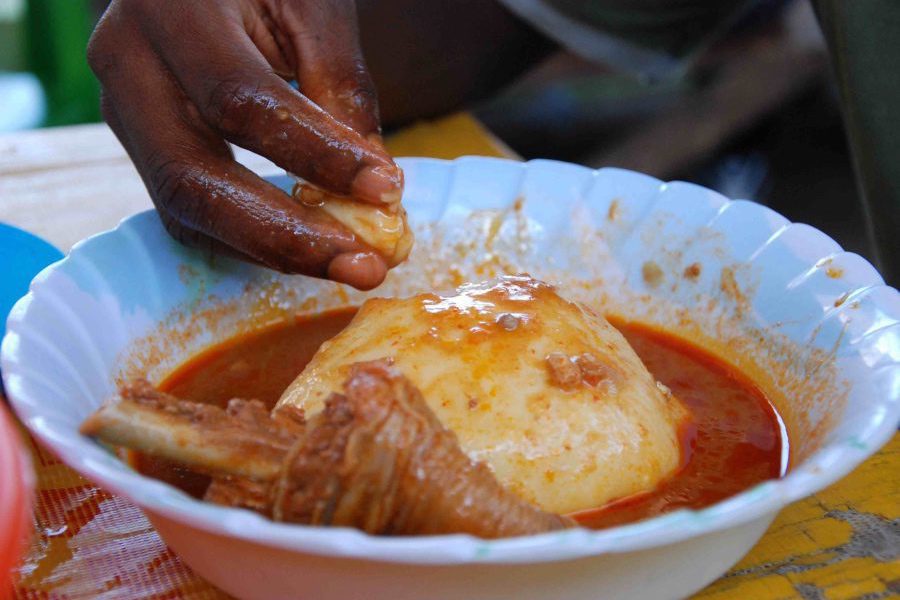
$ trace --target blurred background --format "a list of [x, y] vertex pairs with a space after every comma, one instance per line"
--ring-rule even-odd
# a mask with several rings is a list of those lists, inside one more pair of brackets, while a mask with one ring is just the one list
[[[762, 0], [694, 60], [692, 68], [679, 77], [653, 81], [586, 62], [561, 49], [554, 49], [535, 67], [506, 86], [467, 106], [491, 131], [523, 157], [557, 158], [596, 167], [612, 165], [639, 170], [663, 179], [678, 179], [700, 183], [733, 198], [749, 198], [770, 206], [792, 220], [806, 222], [828, 233], [847, 249], [871, 257], [865, 221], [859, 201], [824, 43], [808, 0]], [[98, 87], [84, 60], [87, 39], [106, 2], [85, 0], [0, 0], [0, 132], [100, 121]]]

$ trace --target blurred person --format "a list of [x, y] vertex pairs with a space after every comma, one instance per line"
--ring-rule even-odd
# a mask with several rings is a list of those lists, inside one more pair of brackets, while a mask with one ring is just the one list
[[[259, 153], [281, 167], [333, 193], [376, 204], [381, 197], [402, 185], [402, 176], [381, 142], [380, 129], [451, 111], [497, 90], [560, 46], [580, 56], [649, 79], [676, 78], [687, 72], [696, 56], [748, 10], [765, 2], [740, 0], [464, 0], [425, 2], [418, 0], [226, 0], [215, 2], [160, 2], [156, 0], [113, 0], [96, 28], [88, 48], [88, 61], [102, 84], [102, 114], [134, 161], [170, 234], [186, 244], [206, 247], [284, 271], [334, 279], [362, 288], [375, 287], [386, 274], [386, 265], [341, 227], [319, 217], [234, 161], [228, 142]], [[900, 88], [892, 74], [900, 72], [900, 4], [894, 0], [813, 0], [833, 56], [850, 142], [882, 269], [889, 279], [897, 277], [900, 185]]]

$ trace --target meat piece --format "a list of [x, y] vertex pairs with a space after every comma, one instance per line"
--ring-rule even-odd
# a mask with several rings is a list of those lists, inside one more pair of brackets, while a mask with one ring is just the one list
[[372, 299], [365, 302], [347, 329], [323, 345], [303, 372], [283, 394], [278, 406], [297, 406], [313, 416], [323, 409], [325, 398], [345, 380], [352, 364], [387, 357], [416, 386], [443, 425], [455, 433], [464, 452], [472, 459], [486, 463], [503, 486], [545, 510], [561, 514], [598, 507], [614, 499], [651, 490], [679, 467], [681, 456], [678, 428], [687, 414], [676, 398], [664, 395], [625, 339], [602, 317], [582, 305], [565, 300], [551, 286], [523, 275], [481, 284], [467, 285], [450, 295], [423, 294], [403, 299]]
[[404, 261], [408, 256], [414, 242], [414, 236], [408, 224], [406, 211], [400, 203], [399, 194], [388, 203], [378, 206], [353, 199], [332, 195], [302, 180], [294, 186], [293, 196], [299, 201], [307, 206], [324, 212], [343, 225], [382, 256], [389, 267], [393, 267]]
[[352, 526], [374, 534], [467, 533], [486, 538], [531, 534], [574, 525], [570, 519], [539, 510], [504, 489], [486, 467], [464, 456], [453, 433], [442, 426], [414, 387], [387, 363], [379, 362], [355, 366], [345, 384], [345, 394], [331, 394], [321, 412], [305, 423], [294, 407], [278, 409], [270, 416], [262, 414], [258, 403], [233, 400], [227, 410], [185, 401], [157, 392], [147, 382], [137, 382], [123, 389], [118, 399], [103, 406], [82, 425], [82, 433], [178, 462], [215, 477], [205, 496], [208, 501], [254, 510], [277, 520], [317, 525]]
[[558, 388], [565, 390], [570, 390], [574, 389], [581, 384], [582, 376], [577, 364], [568, 356], [561, 352], [551, 352], [546, 358], [551, 383]]
[[81, 425], [81, 432], [115, 445], [129, 448], [191, 466], [202, 466], [205, 473], [248, 477], [262, 480], [275, 478], [280, 471], [282, 458], [295, 441], [302, 428], [298, 423], [297, 411], [279, 411], [279, 419], [259, 419], [259, 411], [266, 412], [259, 402], [232, 401], [235, 407], [227, 412], [217, 407], [181, 400], [159, 392], [147, 381], [137, 380], [121, 388], [117, 400], [103, 405]]
[[460, 450], [455, 434], [441, 425], [416, 388], [383, 361], [352, 366], [344, 395], [331, 395], [323, 411], [310, 421], [310, 430], [300, 445], [294, 448], [276, 492], [273, 513], [279, 519], [316, 524], [353, 526], [371, 533], [410, 534], [468, 533], [489, 539], [547, 531], [573, 525], [567, 518], [539, 510], [504, 489], [485, 465], [471, 460]]
[[259, 481], [244, 477], [221, 475], [212, 480], [203, 497], [205, 501], [225, 506], [248, 509], [272, 518], [271, 495], [272, 481]]
[[558, 388], [565, 390], [573, 390], [584, 384], [591, 386], [598, 386], [602, 381], [614, 386], [619, 378], [615, 370], [598, 359], [590, 353], [584, 353], [577, 356], [571, 357], [561, 352], [552, 352], [545, 358], [551, 383]]
[[582, 381], [588, 385], [593, 386], [598, 386], [602, 381], [614, 386], [617, 382], [616, 380], [617, 372], [608, 365], [590, 353], [584, 353], [575, 358], [575, 362], [579, 369]]

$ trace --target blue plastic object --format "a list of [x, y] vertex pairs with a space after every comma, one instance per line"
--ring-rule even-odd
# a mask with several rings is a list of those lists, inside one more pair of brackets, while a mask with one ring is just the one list
[[62, 252], [47, 242], [25, 231], [0, 222], [0, 339], [4, 335], [8, 313], [17, 300], [27, 293], [31, 281], [43, 268], [64, 257]]

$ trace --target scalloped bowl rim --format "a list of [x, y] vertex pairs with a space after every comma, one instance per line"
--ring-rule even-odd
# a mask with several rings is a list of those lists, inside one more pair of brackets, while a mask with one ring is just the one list
[[[641, 521], [600, 530], [581, 528], [514, 538], [486, 540], [463, 534], [428, 536], [379, 537], [344, 527], [318, 527], [277, 523], [250, 511], [213, 505], [193, 498], [171, 486], [138, 473], [110, 456], [90, 439], [63, 428], [34, 404], [21, 399], [17, 378], [35, 375], [13, 360], [13, 338], [42, 282], [52, 273], [77, 258], [83, 248], [109, 236], [115, 236], [126, 224], [146, 217], [153, 209], [124, 218], [115, 228], [91, 236], [77, 243], [66, 257], [43, 270], [33, 279], [29, 293], [17, 302], [8, 318], [8, 332], [0, 350], [0, 366], [11, 403], [23, 423], [68, 465], [98, 484], [133, 501], [138, 506], [189, 526], [275, 548], [316, 555], [416, 564], [523, 563], [560, 561], [606, 553], [624, 553], [662, 546], [751, 522], [822, 489], [844, 477], [891, 438], [900, 419], [900, 403], [884, 401], [887, 412], [875, 412], [862, 426], [864, 448], [834, 443], [825, 445], [781, 479], [769, 480], [701, 510], [683, 509]], [[413, 158], [399, 160], [406, 170], [413, 163], [453, 163], [442, 159]], [[456, 161], [514, 162], [503, 159], [466, 157]], [[537, 160], [519, 164], [554, 163], [571, 166], [559, 161]], [[609, 167], [597, 171], [626, 171]]]

